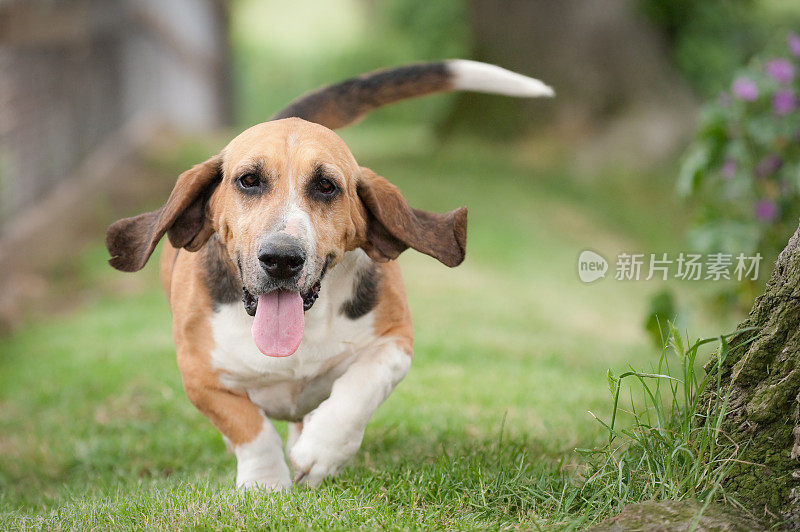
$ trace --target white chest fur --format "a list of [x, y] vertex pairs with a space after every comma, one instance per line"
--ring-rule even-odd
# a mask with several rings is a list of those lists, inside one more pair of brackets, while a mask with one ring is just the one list
[[374, 312], [370, 312], [354, 321], [341, 312], [342, 304], [351, 298], [359, 270], [372, 265], [370, 260], [360, 249], [347, 253], [341, 263], [330, 270], [323, 281], [319, 297], [312, 309], [305, 313], [305, 330], [300, 346], [292, 356], [280, 358], [268, 357], [259, 352], [252, 339], [251, 330], [253, 318], [247, 315], [241, 303], [221, 305], [213, 315], [211, 323], [215, 346], [212, 352], [212, 363], [219, 371], [222, 384], [232, 389], [245, 391], [253, 402], [273, 419], [299, 420], [328, 397], [333, 383], [360, 354], [367, 352], [377, 339], [373, 330]]

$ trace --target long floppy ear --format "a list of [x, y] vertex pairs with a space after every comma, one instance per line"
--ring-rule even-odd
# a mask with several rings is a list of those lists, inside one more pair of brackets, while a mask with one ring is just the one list
[[372, 259], [381, 262], [396, 258], [409, 247], [433, 257], [448, 266], [453, 267], [458, 265], [464, 260], [466, 243], [467, 208], [464, 207], [442, 214], [413, 209], [406, 202], [398, 188], [368, 168], [361, 167], [362, 176], [358, 185], [358, 194], [367, 211], [367, 227], [366, 242], [361, 246]]
[[214, 231], [206, 217], [206, 208], [208, 199], [221, 178], [221, 157], [217, 155], [191, 168], [180, 175], [166, 203], [158, 210], [119, 220], [110, 226], [106, 233], [106, 246], [111, 256], [109, 263], [118, 270], [132, 272], [142, 269], [153, 252], [159, 240], [167, 233], [172, 245], [177, 248], [183, 247], [190, 251], [196, 251], [206, 242]]

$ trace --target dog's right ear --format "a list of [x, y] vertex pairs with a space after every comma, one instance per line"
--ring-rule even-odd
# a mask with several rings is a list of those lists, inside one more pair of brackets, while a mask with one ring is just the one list
[[153, 252], [159, 240], [167, 233], [173, 247], [195, 251], [201, 247], [213, 233], [213, 229], [206, 215], [208, 199], [221, 179], [221, 156], [217, 155], [204, 162], [196, 165], [180, 175], [167, 201], [160, 209], [133, 217], [119, 220], [110, 226], [106, 233], [106, 246], [111, 256], [109, 263], [118, 270], [132, 272], [142, 269]]

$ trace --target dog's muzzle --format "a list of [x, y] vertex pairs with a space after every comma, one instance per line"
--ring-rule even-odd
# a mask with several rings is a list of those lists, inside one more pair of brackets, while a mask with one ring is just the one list
[[301, 279], [306, 262], [306, 253], [298, 240], [290, 235], [277, 235], [261, 245], [258, 251], [259, 264], [266, 275], [265, 289], [255, 294], [243, 286], [242, 299], [246, 312], [254, 317], [258, 307], [258, 296], [276, 290], [299, 292], [303, 303], [303, 311], [308, 311], [318, 298], [321, 287], [321, 282], [327, 270], [330, 258], [326, 260], [317, 280], [307, 290], [298, 290]]

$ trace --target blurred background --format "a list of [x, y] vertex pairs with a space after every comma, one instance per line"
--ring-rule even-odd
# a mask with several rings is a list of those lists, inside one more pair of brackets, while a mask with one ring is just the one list
[[[125, 275], [107, 267], [102, 235], [110, 221], [160, 206], [181, 171], [215, 153], [243, 128], [264, 121], [305, 91], [371, 70], [417, 61], [458, 57], [490, 62], [543, 80], [556, 89], [556, 99], [529, 101], [475, 94], [440, 95], [392, 106], [341, 132], [357, 159], [396, 183], [416, 207], [445, 211], [465, 203], [471, 209], [467, 263], [452, 272], [417, 254], [402, 258], [417, 335], [415, 370], [376, 419], [372, 441], [391, 441], [397, 430], [423, 448], [433, 432], [487, 439], [505, 414], [510, 430], [535, 441], [536, 452], [551, 457], [600, 435], [585, 411], [607, 412], [605, 369], [655, 360], [661, 323], [672, 319], [692, 336], [721, 334], [736, 324], [762, 287], [775, 256], [797, 225], [800, 172], [795, 68], [800, 54], [800, 4], [786, 0], [297, 0], [0, 0], [0, 458], [0, 486], [9, 489], [12, 504], [37, 504], [59, 496], [52, 482], [75, 487], [96, 478], [131, 478], [229, 473], [214, 432], [183, 398], [171, 348], [169, 316], [152, 264], [139, 275]], [[613, 268], [617, 254], [694, 252], [763, 253], [760, 278], [753, 281], [615, 281]], [[588, 248], [610, 260], [607, 277], [588, 286], [577, 279], [577, 256]], [[181, 466], [169, 461], [188, 447], [198, 464]], [[168, 435], [173, 427], [202, 437], [183, 442]], [[79, 421], [63, 427], [65, 414]]]

